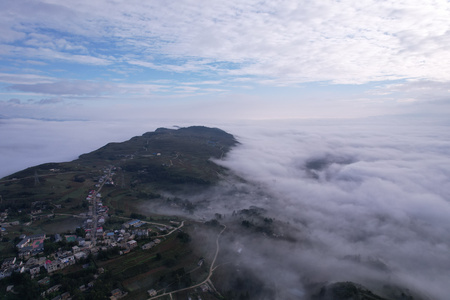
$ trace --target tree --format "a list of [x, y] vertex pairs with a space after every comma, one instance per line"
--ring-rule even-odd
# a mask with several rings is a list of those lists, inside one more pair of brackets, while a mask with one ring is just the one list
[[250, 221], [246, 220], [243, 220], [241, 224], [243, 224], [241, 225], [247, 228], [251, 227], [251, 225], [252, 225]]
[[181, 240], [182, 243], [189, 243], [191, 240], [191, 238], [189, 234], [182, 231], [181, 231], [177, 234], [177, 238]]
[[176, 265], [176, 260], [173, 258], [169, 258], [165, 259], [163, 263], [166, 267], [170, 268]]
[[58, 250], [59, 246], [59, 244], [52, 242], [49, 240], [44, 240], [44, 253], [45, 255], [49, 255], [49, 254], [53, 253]]
[[84, 238], [86, 235], [86, 234], [85, 230], [79, 227], [75, 229], [77, 230], [75, 231], [76, 235]]

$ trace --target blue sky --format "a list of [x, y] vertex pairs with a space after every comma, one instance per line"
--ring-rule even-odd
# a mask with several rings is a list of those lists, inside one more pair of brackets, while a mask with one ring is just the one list
[[296, 0], [266, 1], [108, 1], [104, 0], [88, 1], [17, 1], [3, 0], [0, 4], [0, 116], [7, 118], [95, 119], [100, 117], [106, 119], [145, 118], [151, 116], [179, 118], [218, 119], [348, 118], [390, 114], [447, 114], [450, 85], [450, 3], [446, 1], [300, 1]]

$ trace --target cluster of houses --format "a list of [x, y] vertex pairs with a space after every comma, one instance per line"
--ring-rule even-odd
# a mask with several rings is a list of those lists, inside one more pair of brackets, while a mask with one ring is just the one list
[[[40, 273], [41, 269], [45, 268], [49, 274], [66, 266], [74, 264], [77, 256], [70, 251], [61, 252], [60, 251], [54, 254], [56, 260], [50, 261], [47, 257], [34, 258], [36, 257], [29, 258], [26, 262], [18, 261], [15, 257], [6, 259], [3, 262], [1, 266], [2, 270], [10, 268], [9, 277], [14, 272], [29, 272], [33, 278]], [[96, 271], [99, 273], [94, 275], [94, 279], [87, 284], [79, 287], [79, 290], [83, 292], [93, 287], [97, 278], [104, 272], [104, 268], [100, 268]], [[40, 294], [44, 297], [56, 292], [59, 292], [62, 286], [61, 283], [48, 288]], [[40, 286], [49, 286], [51, 281], [49, 276], [47, 276], [37, 281]], [[64, 299], [70, 299], [70, 292], [65, 292], [55, 298], [59, 300]], [[14, 292], [14, 286], [12, 285], [7, 287], [7, 292]]]
[[110, 166], [109, 169], [104, 170], [104, 175], [103, 175], [99, 178], [98, 179], [98, 184], [96, 184], [96, 187], [101, 187], [99, 186], [103, 183], [106, 185], [114, 185], [114, 180], [113, 182], [112, 176], [116, 174], [113, 172], [112, 171], [109, 175], [110, 170], [114, 170], [117, 169], [113, 166]]
[[[19, 256], [5, 259], [1, 265], [0, 274], [0, 279], [10, 276], [14, 272], [29, 272], [32, 277], [39, 274], [43, 268], [50, 274], [74, 264], [78, 261], [85, 258], [91, 253], [95, 254], [99, 251], [105, 251], [109, 248], [114, 247], [118, 247], [121, 249], [120, 254], [126, 254], [138, 246], [138, 242], [134, 239], [138, 233], [140, 236], [147, 235], [151, 229], [139, 229], [128, 226], [141, 223], [138, 219], [124, 223], [122, 227], [129, 227], [125, 229], [104, 232], [98, 246], [95, 248], [91, 242], [75, 235], [65, 235], [66, 242], [74, 242], [77, 244], [69, 251], [64, 251], [60, 250], [46, 257], [35, 258], [36, 254], [42, 254], [44, 249], [45, 234], [22, 237], [24, 238], [16, 245], [19, 251]], [[159, 239], [155, 239], [143, 245], [142, 250], [150, 249], [162, 241]], [[55, 242], [61, 241], [61, 235], [55, 234]]]
[[[108, 212], [109, 208], [102, 203], [101, 199], [101, 193], [98, 193], [92, 189], [86, 199], [91, 204], [89, 207], [88, 216], [89, 218], [85, 221], [84, 226], [86, 233], [86, 237], [90, 239], [93, 234], [95, 230], [96, 236], [103, 233], [103, 227], [102, 227], [106, 220], [108, 216]], [[96, 224], [93, 219], [93, 218], [96, 218]]]
[[[97, 246], [94, 246], [92, 242], [76, 235], [65, 235], [64, 239], [75, 244], [70, 251], [62, 251], [60, 250], [45, 257], [36, 258], [35, 255], [44, 253], [44, 240], [47, 238], [45, 234], [40, 234], [29, 236], [22, 236], [22, 239], [16, 246], [19, 252], [18, 257], [8, 258], [3, 261], [0, 272], [0, 279], [10, 276], [14, 272], [29, 272], [33, 277], [41, 272], [42, 267], [50, 274], [54, 272], [65, 268], [87, 257], [91, 253], [95, 254], [99, 251], [106, 251], [108, 248], [117, 247], [121, 249], [120, 254], [126, 254], [138, 246], [136, 238], [148, 237], [152, 229], [144, 229], [138, 228], [146, 223], [139, 220], [132, 220], [126, 222], [122, 225], [122, 229], [118, 230], [104, 231], [98, 238]], [[160, 243], [161, 239], [154, 239], [140, 247], [145, 250], [150, 249]], [[61, 235], [57, 234], [54, 236], [55, 242], [62, 241]]]
[[[15, 272], [23, 273], [28, 272], [33, 278], [44, 271], [49, 274], [73, 265], [77, 262], [86, 258], [91, 254], [96, 254], [100, 251], [106, 251], [111, 248], [120, 248], [120, 255], [128, 253], [138, 246], [136, 239], [148, 238], [149, 236], [156, 235], [153, 231], [167, 232], [175, 227], [161, 225], [149, 227], [146, 222], [136, 219], [128, 221], [122, 224], [122, 228], [115, 230], [104, 230], [103, 225], [108, 217], [108, 207], [101, 202], [101, 194], [95, 190], [91, 190], [86, 198], [90, 202], [89, 211], [83, 214], [87, 217], [84, 225], [85, 237], [74, 235], [68, 235], [62, 236], [56, 233], [53, 240], [57, 243], [63, 239], [72, 244], [71, 250], [64, 250], [60, 248], [55, 252], [47, 256], [43, 256], [44, 250], [44, 241], [50, 238], [43, 234], [39, 234], [27, 236], [22, 235], [16, 247], [18, 251], [18, 256], [5, 259], [1, 265], [0, 274], [0, 279], [10, 276]], [[145, 250], [150, 249], [161, 242], [159, 238], [155, 238], [140, 247]], [[59, 291], [61, 285], [54, 285], [42, 293], [42, 297]], [[118, 289], [111, 291], [113, 299], [119, 299], [127, 295]], [[104, 175], [98, 181], [106, 184], [114, 184], [110, 176]], [[48, 276], [38, 281], [41, 286], [49, 285], [50, 280]], [[7, 217], [7, 211], [0, 215], [0, 219], [3, 223]], [[64, 292], [59, 299], [70, 298], [70, 294]], [[80, 290], [86, 290], [93, 286], [93, 281], [89, 287], [81, 286]], [[171, 225], [179, 225], [178, 222], [173, 221]], [[37, 210], [35, 214], [42, 213]]]
[[[41, 272], [41, 269], [46, 269], [48, 274], [74, 264], [79, 260], [87, 257], [88, 253], [85, 249], [79, 248], [78, 246], [74, 246], [71, 251], [58, 251], [52, 254], [48, 257], [42, 257], [36, 258], [36, 254], [42, 254], [44, 250], [44, 241], [46, 238], [46, 234], [37, 234], [39, 235], [25, 236], [16, 246], [19, 252], [18, 257], [7, 258], [2, 263], [0, 271], [0, 279], [11, 276], [13, 272], [23, 273], [24, 272], [29, 272], [33, 277]], [[55, 237], [56, 240], [61, 237]]]
[[7, 228], [11, 226], [16, 226], [20, 224], [20, 222], [18, 221], [9, 222], [7, 221], [8, 217], [8, 209], [4, 210], [6, 211], [0, 213], [0, 235], [3, 236], [7, 234]]
[[6, 277], [11, 276], [13, 272], [21, 273], [28, 272], [30, 273], [32, 278], [41, 272], [41, 267], [45, 265], [46, 259], [45, 257], [39, 258], [29, 258], [26, 262], [20, 261], [15, 257], [11, 257], [13, 258], [8, 258], [4, 260], [1, 266], [0, 279]]
[[[135, 218], [135, 220], [128, 221], [122, 224], [122, 229], [116, 230], [104, 231], [101, 236], [97, 236], [97, 245], [99, 246], [99, 250], [106, 250], [112, 247], [117, 247], [121, 248], [120, 254], [124, 254], [128, 253], [132, 250], [138, 246], [136, 238], [145, 238], [150, 236], [150, 234], [153, 230], [149, 228], [139, 228], [146, 223]], [[158, 239], [154, 239], [154, 240], [141, 247], [144, 249], [149, 249], [155, 245], [159, 244], [162, 241]]]
[[[19, 251], [19, 256], [5, 259], [1, 265], [0, 274], [0, 279], [11, 276], [13, 272], [28, 272], [33, 278], [45, 270], [49, 274], [68, 267], [85, 258], [91, 253], [95, 254], [99, 251], [104, 251], [111, 247], [118, 247], [121, 249], [120, 254], [124, 254], [128, 253], [138, 246], [136, 238], [148, 237], [152, 229], [148, 228], [141, 228], [146, 223], [136, 219], [123, 223], [121, 230], [105, 231], [98, 237], [98, 243], [95, 247], [92, 242], [76, 235], [66, 235], [63, 237], [57, 233], [54, 237], [55, 243], [64, 239], [75, 244], [70, 250], [59, 250], [45, 257], [35, 256], [43, 253], [44, 240], [49, 238], [45, 234], [41, 234], [29, 236], [23, 236], [22, 239], [16, 246]], [[156, 238], [141, 246], [142, 249], [147, 250], [159, 244], [161, 240]], [[61, 285], [56, 285], [49, 288], [41, 294], [44, 296], [59, 291]], [[119, 299], [127, 295], [119, 290], [113, 290], [111, 299]], [[49, 277], [47, 276], [37, 282], [42, 286], [49, 285]], [[95, 282], [91, 282], [88, 286], [83, 286], [79, 289], [83, 291], [92, 287]], [[70, 298], [70, 294], [66, 293], [57, 296], [63, 299]], [[166, 230], [173, 228], [168, 226], [157, 230]]]
[[21, 236], [21, 240], [16, 246], [18, 250], [18, 254], [19, 258], [28, 258], [37, 254], [43, 253], [44, 249], [44, 241], [47, 235], [43, 234], [35, 234], [37, 235], [27, 236], [25, 235]]
[[8, 209], [4, 210], [6, 211], [0, 213], [0, 223], [2, 223], [6, 221], [8, 216]]

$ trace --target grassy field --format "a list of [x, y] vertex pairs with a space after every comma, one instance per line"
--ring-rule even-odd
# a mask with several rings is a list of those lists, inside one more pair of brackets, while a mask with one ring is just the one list
[[200, 280], [199, 276], [207, 273], [201, 272], [196, 272], [194, 279], [188, 272], [197, 268], [197, 263], [200, 257], [193, 253], [190, 247], [184, 243], [174, 234], [167, 239], [161, 242], [162, 243], [149, 250], [134, 249], [131, 253], [122, 255], [107, 261], [99, 261], [98, 266], [110, 271], [113, 276], [118, 279], [121, 283], [130, 293], [128, 299], [147, 299], [147, 290], [154, 289], [172, 288], [190, 283], [194, 280]]

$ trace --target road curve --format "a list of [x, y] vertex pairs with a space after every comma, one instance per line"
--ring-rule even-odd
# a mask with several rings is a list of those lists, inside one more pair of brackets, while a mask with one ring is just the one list
[[219, 239], [221, 235], [225, 230], [226, 229], [226, 225], [221, 225], [224, 227], [217, 236], [216, 241], [216, 250], [212, 263], [211, 263], [209, 272], [207, 278], [203, 281], [195, 285], [185, 288], [169, 292], [163, 293], [163, 294], [148, 298], [148, 300], [157, 299], [166, 296], [170, 296], [172, 299], [172, 294], [192, 289], [200, 286], [208, 282], [213, 273], [214, 269], [215, 271], [214, 265], [218, 255], [220, 249], [219, 240]]

